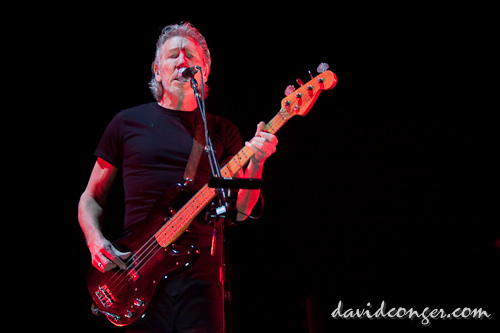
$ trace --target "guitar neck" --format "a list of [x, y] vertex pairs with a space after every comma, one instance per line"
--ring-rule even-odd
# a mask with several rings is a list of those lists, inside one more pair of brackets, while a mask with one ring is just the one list
[[[156, 240], [162, 247], [166, 247], [171, 244], [187, 229], [189, 225], [194, 219], [216, 196], [215, 189], [210, 187], [206, 184], [158, 231], [155, 235]], [[225, 178], [231, 177], [249, 162], [254, 153], [251, 149], [245, 146], [221, 169], [221, 175]], [[265, 126], [264, 131], [274, 134], [293, 116], [286, 112], [286, 108], [282, 108]]]

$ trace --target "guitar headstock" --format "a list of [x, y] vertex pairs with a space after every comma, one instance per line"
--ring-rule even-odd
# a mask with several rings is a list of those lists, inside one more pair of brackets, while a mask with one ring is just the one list
[[[337, 82], [337, 76], [331, 71], [325, 70], [300, 87], [293, 91], [292, 92], [286, 91], [287, 97], [283, 98], [281, 102], [282, 110], [281, 112], [286, 112], [290, 117], [296, 115], [305, 116], [309, 111], [315, 102], [320, 93], [325, 90], [330, 90], [334, 88]], [[290, 86], [293, 90], [293, 86]]]

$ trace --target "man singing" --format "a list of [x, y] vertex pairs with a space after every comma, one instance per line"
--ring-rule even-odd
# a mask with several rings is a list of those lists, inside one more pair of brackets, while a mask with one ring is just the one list
[[[80, 199], [78, 211], [79, 222], [85, 236], [91, 255], [92, 265], [102, 273], [117, 267], [125, 268], [124, 260], [130, 256], [130, 252], [120, 252], [104, 236], [99, 222], [108, 193], [118, 173], [122, 174], [125, 197], [125, 213], [124, 228], [127, 233], [131, 226], [143, 221], [161, 193], [173, 185], [184, 181], [184, 174], [193, 145], [195, 132], [200, 120], [196, 99], [189, 83], [178, 79], [179, 69], [200, 66], [203, 76], [198, 72], [195, 78], [206, 83], [210, 72], [211, 58], [205, 39], [193, 25], [186, 22], [167, 26], [162, 31], [157, 43], [155, 59], [152, 66], [153, 76], [149, 85], [157, 102], [137, 106], [118, 113], [110, 123], [104, 133], [95, 152], [97, 158], [87, 186]], [[195, 246], [201, 253], [191, 266], [169, 277], [163, 289], [156, 291], [160, 295], [157, 305], [150, 308], [145, 318], [128, 327], [128, 332], [201, 332], [214, 333], [223, 331], [223, 301], [220, 277], [221, 256], [211, 254], [214, 227], [201, 217], [194, 220], [189, 227], [189, 237], [196, 241]], [[207, 114], [209, 130], [217, 159], [222, 166], [243, 147], [237, 127], [224, 118]], [[249, 178], [260, 178], [265, 160], [275, 152], [278, 141], [274, 135], [263, 131], [265, 125], [262, 121], [257, 126], [256, 136], [244, 144], [255, 153], [245, 170], [234, 176]], [[237, 220], [244, 220], [251, 212], [259, 197], [259, 190], [239, 190], [237, 198]], [[211, 170], [207, 155], [202, 153], [192, 185], [194, 192], [206, 184], [211, 174]], [[221, 252], [222, 240], [216, 237], [216, 248]]]

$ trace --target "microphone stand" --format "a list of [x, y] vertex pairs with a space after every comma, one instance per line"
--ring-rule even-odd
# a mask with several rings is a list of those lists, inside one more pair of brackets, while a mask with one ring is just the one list
[[[206, 117], [205, 107], [204, 84], [202, 79], [202, 85], [201, 100], [197, 82], [193, 75], [190, 79], [190, 83], [197, 101], [203, 121], [204, 125], [206, 146], [205, 147], [211, 167], [212, 177], [209, 181], [208, 186], [215, 189], [219, 199], [219, 207], [215, 208], [210, 215], [214, 224], [214, 228], [212, 237], [211, 256], [215, 255], [216, 230], [220, 229], [220, 238], [226, 243], [224, 228], [226, 225], [231, 226], [235, 225], [236, 215], [236, 196], [239, 189], [260, 189], [262, 186], [262, 180], [253, 178], [223, 178], [221, 174], [220, 167], [217, 161], [208, 129], [208, 125]], [[222, 319], [225, 333], [231, 333], [231, 320], [230, 307], [231, 295], [230, 291], [231, 283], [231, 276], [230, 253], [226, 247], [222, 246], [221, 252], [221, 266], [220, 270], [221, 274], [220, 279], [223, 289], [222, 301], [223, 307]], [[196, 69], [203, 75], [201, 68], [195, 65]]]

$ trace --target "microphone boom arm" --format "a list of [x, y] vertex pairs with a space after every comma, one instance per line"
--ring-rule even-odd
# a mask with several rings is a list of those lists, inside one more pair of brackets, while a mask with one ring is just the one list
[[[198, 88], [198, 84], [196, 80], [193, 75], [190, 79], [190, 83], [197, 101], [197, 102], [204, 125], [205, 139], [206, 143], [205, 150], [208, 154], [208, 160], [209, 160], [212, 173], [212, 177], [222, 179], [220, 167], [217, 161], [211, 140], [208, 129], [208, 123], [206, 117], [205, 104], [204, 87], [204, 83], [202, 78], [201, 100], [200, 97], [200, 93]], [[220, 196], [221, 205], [225, 205], [227, 196], [226, 192], [224, 188], [219, 188], [218, 192]], [[203, 79], [203, 74], [202, 69], [198, 66], [193, 67], [198, 71], [200, 71], [201, 76]], [[188, 70], [192, 74], [192, 70], [188, 68], [188, 69], [182, 71], [181, 75]]]

